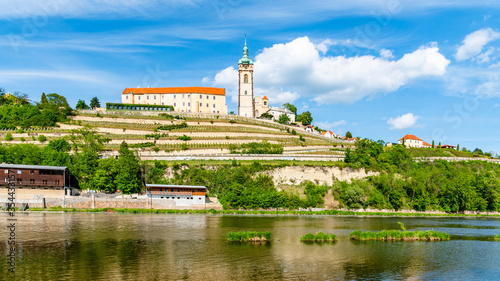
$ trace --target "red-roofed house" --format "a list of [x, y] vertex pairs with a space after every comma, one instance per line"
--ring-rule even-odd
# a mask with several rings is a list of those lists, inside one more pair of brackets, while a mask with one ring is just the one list
[[304, 127], [305, 131], [308, 132], [313, 133], [314, 131], [314, 127], [312, 125], [308, 125]]
[[456, 149], [456, 147], [455, 146], [444, 144], [446, 145], [442, 145], [441, 148], [446, 149], [446, 148], [451, 149]]
[[419, 138], [413, 135], [408, 134], [401, 138], [398, 143], [401, 144], [403, 144], [403, 140], [406, 147], [415, 147], [420, 148], [424, 147], [423, 145], [423, 141]]
[[426, 142], [422, 142], [424, 143], [422, 144], [424, 148], [431, 148], [432, 146], [432, 145]]

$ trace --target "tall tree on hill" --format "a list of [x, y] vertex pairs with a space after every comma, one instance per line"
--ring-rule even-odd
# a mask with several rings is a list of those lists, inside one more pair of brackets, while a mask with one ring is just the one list
[[297, 109], [294, 105], [289, 103], [285, 103], [284, 105], [283, 103], [283, 107], [291, 111], [296, 115], [297, 115]]
[[44, 107], [48, 104], [48, 100], [44, 92], [43, 92], [41, 96], [41, 100], [40, 103], [42, 107]]
[[93, 97], [90, 102], [90, 106], [92, 109], [99, 108], [101, 106], [100, 103], [99, 99], [97, 97]]
[[283, 124], [288, 124], [288, 123], [290, 120], [290, 118], [285, 114], [281, 114], [279, 118], [278, 123]]
[[433, 139], [432, 144], [432, 148], [435, 148], [435, 143]]
[[90, 107], [86, 104], [84, 100], [79, 99], [75, 107], [77, 109], [89, 109]]
[[352, 138], [352, 133], [349, 131], [346, 132], [346, 137], [347, 139]]
[[119, 153], [119, 157], [116, 163], [116, 169], [120, 172], [116, 175], [115, 182], [116, 188], [120, 190], [125, 194], [130, 194], [140, 192], [143, 186], [143, 182], [142, 178], [141, 168], [138, 157], [129, 148], [126, 142], [124, 141], [120, 144]]
[[307, 112], [304, 112], [298, 116], [297, 121], [301, 122], [304, 125], [310, 125], [312, 123], [313, 119], [313, 118], [310, 112], [309, 111], [305, 111]]

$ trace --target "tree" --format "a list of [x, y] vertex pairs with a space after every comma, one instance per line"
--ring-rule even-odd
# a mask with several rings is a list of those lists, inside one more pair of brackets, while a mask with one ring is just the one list
[[90, 107], [86, 104], [84, 100], [79, 99], [75, 107], [77, 109], [90, 109]]
[[432, 144], [432, 148], [435, 148], [435, 143], [433, 139]]
[[230, 115], [235, 115], [235, 112], [234, 111], [230, 111], [229, 114]]
[[458, 148], [460, 148], [458, 143], [457, 146], [456, 150], [459, 151], [460, 149]]
[[349, 131], [347, 131], [346, 134], [346, 138], [348, 139], [352, 138], [352, 133]]
[[120, 144], [119, 153], [119, 157], [116, 163], [116, 168], [119, 172], [116, 177], [115, 182], [116, 188], [126, 194], [138, 193], [143, 188], [143, 183], [140, 163], [138, 158], [133, 151], [130, 150], [126, 142], [124, 141]]
[[7, 133], [5, 137], [5, 141], [12, 141], [13, 139], [13, 137], [11, 133]]
[[47, 139], [45, 135], [39, 135], [38, 137], [38, 141], [42, 143], [46, 141]]
[[90, 106], [92, 109], [99, 108], [100, 106], [100, 102], [98, 98], [97, 97], [93, 97], [90, 102]]
[[290, 120], [290, 118], [285, 114], [281, 114], [278, 120], [278, 123], [283, 124], [288, 124], [288, 123]]
[[46, 106], [48, 104], [48, 100], [44, 92], [43, 94], [42, 92], [41, 101], [40, 103], [42, 107]]
[[283, 103], [283, 107], [291, 111], [296, 115], [297, 115], [297, 109], [294, 105], [289, 103], [285, 103], [284, 105]]
[[261, 114], [260, 117], [264, 118], [268, 118], [272, 119], [274, 116], [273, 115], [266, 112], [266, 113]]
[[441, 148], [441, 142], [439, 142], [438, 147], [439, 148]]
[[309, 111], [305, 111], [307, 112], [304, 112], [297, 117], [297, 121], [301, 122], [304, 125], [310, 125], [312, 123], [313, 119], [310, 112]]

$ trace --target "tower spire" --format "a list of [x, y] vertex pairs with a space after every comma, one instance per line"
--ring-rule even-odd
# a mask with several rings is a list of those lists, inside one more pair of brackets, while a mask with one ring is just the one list
[[248, 51], [246, 39], [246, 33], [245, 36], [245, 44], [243, 50], [243, 56], [241, 60], [240, 58], [239, 64], [253, 64], [252, 60], [248, 57]]

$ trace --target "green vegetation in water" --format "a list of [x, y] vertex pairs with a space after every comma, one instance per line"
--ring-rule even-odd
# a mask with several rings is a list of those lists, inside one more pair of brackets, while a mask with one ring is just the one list
[[389, 230], [385, 230], [378, 232], [369, 232], [371, 231], [363, 232], [359, 230], [350, 233], [350, 239], [358, 241], [374, 240], [383, 241], [435, 241], [450, 240], [450, 235], [446, 233], [429, 230], [427, 231], [409, 231]]
[[311, 233], [307, 233], [299, 239], [303, 242], [335, 242], [338, 240], [337, 239], [336, 235], [332, 234], [326, 234], [322, 232], [319, 232], [315, 234], [317, 235]]
[[249, 231], [247, 232], [229, 232], [228, 235], [228, 241], [233, 242], [269, 242], [271, 238], [271, 232], [268, 231], [264, 232]]
[[500, 241], [500, 235], [496, 235], [494, 238], [494, 240], [496, 240]]

